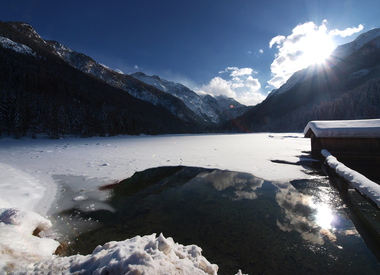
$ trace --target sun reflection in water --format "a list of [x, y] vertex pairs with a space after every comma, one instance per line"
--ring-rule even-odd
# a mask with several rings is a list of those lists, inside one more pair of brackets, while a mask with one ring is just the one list
[[316, 210], [315, 220], [316, 224], [322, 228], [323, 229], [328, 229], [326, 230], [332, 229], [332, 224], [334, 220], [334, 216], [332, 211], [327, 204], [322, 204], [324, 203], [316, 205], [314, 207]]

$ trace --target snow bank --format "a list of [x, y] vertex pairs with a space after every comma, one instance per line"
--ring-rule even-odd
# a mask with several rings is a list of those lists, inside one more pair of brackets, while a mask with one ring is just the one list
[[52, 225], [50, 221], [33, 212], [10, 207], [8, 203], [0, 200], [0, 272], [8, 273], [13, 272], [17, 273], [62, 274], [141, 274], [217, 274], [218, 266], [209, 262], [201, 253], [201, 248], [195, 245], [184, 246], [174, 242], [172, 238], [166, 238], [161, 234], [156, 239], [156, 234], [141, 237], [139, 236], [119, 242], [113, 241], [97, 247], [90, 256], [77, 255], [68, 257], [53, 256], [60, 243], [52, 239], [38, 236], [37, 232], [43, 232], [50, 229]]
[[37, 179], [24, 172], [17, 170], [10, 166], [0, 163], [1, 187], [1, 198], [7, 202], [14, 207], [22, 208], [23, 209], [34, 210], [43, 198], [45, 193], [46, 189]]
[[370, 180], [361, 174], [347, 167], [339, 161], [326, 150], [322, 150], [322, 154], [326, 159], [327, 163], [330, 167], [336, 171], [336, 173], [351, 183], [354, 188], [364, 195], [369, 198], [380, 208], [380, 185]]
[[317, 137], [324, 137], [347, 138], [380, 138], [380, 119], [369, 119], [367, 120], [343, 120], [321, 121], [312, 121], [308, 123], [304, 130], [304, 134], [306, 135], [310, 128]]
[[0, 199], [0, 266], [1, 270], [5, 272], [17, 270], [33, 262], [38, 261], [52, 259], [52, 255], [60, 244], [55, 240], [48, 238], [43, 238], [38, 235], [52, 227], [52, 222], [33, 212], [12, 207], [6, 202]]
[[158, 238], [155, 234], [144, 236], [143, 237], [137, 236], [133, 238], [118, 242], [113, 241], [97, 247], [91, 255], [84, 256], [78, 255], [67, 257], [57, 257], [49, 261], [36, 263], [28, 268], [28, 272], [48, 273], [53, 274], [58, 273], [69, 274], [67, 273], [84, 274], [217, 274], [218, 266], [210, 263], [201, 254], [202, 249], [195, 245], [184, 246], [174, 242], [172, 238], [165, 238], [161, 233]]

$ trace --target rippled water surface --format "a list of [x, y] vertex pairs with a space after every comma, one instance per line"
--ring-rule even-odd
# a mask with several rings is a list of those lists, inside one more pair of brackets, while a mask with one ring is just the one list
[[[379, 263], [368, 249], [349, 218], [349, 211], [340, 198], [336, 190], [330, 187], [328, 177], [316, 176], [314, 180], [304, 180], [289, 182], [270, 182], [257, 178], [250, 174], [230, 171], [179, 166], [154, 168], [138, 173], [105, 191], [83, 190], [75, 190], [71, 187], [77, 178], [62, 177], [58, 178], [66, 195], [60, 199], [53, 217], [61, 223], [56, 224], [64, 234], [75, 240], [68, 248], [68, 254], [89, 254], [98, 245], [113, 240], [122, 240], [136, 236], [162, 232], [167, 237], [173, 237], [174, 241], [185, 245], [194, 244], [202, 247], [204, 256], [212, 263], [219, 264], [219, 274], [235, 274], [240, 269], [245, 273], [253, 274], [262, 273], [279, 273], [380, 274]], [[72, 200], [72, 206], [62, 209], [62, 203]]]

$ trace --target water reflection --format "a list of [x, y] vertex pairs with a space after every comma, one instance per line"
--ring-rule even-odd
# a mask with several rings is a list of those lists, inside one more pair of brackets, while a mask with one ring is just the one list
[[327, 230], [333, 229], [332, 224], [334, 220], [334, 216], [332, 210], [328, 205], [324, 204], [319, 204], [321, 205], [315, 205], [315, 208], [317, 212], [315, 215], [315, 221], [322, 229]]
[[[347, 209], [329, 186], [328, 180], [322, 177], [310, 180], [276, 183], [267, 182], [247, 173], [179, 166], [154, 168], [138, 173], [114, 186], [107, 203], [113, 212], [106, 209], [83, 212], [79, 212], [82, 219], [99, 221], [99, 228], [88, 228], [89, 231], [78, 236], [68, 250], [72, 254], [88, 254], [98, 245], [113, 240], [121, 240], [139, 235], [162, 233], [185, 245], [196, 244], [202, 247], [204, 256], [211, 262], [219, 265], [220, 274], [234, 274], [240, 269], [245, 273], [358, 273], [375, 274], [380, 272], [379, 266], [375, 258], [365, 245], [359, 235], [348, 233], [356, 230], [347, 216]], [[78, 209], [72, 209], [73, 213], [78, 213]]]
[[203, 178], [207, 183], [211, 183], [216, 190], [222, 191], [228, 188], [232, 188], [234, 196], [230, 198], [234, 200], [249, 199], [256, 199], [257, 195], [255, 192], [256, 189], [262, 187], [264, 180], [257, 178], [250, 174], [245, 173], [241, 173], [228, 171], [215, 170], [211, 172], [204, 172], [198, 175], [197, 177]]
[[281, 230], [290, 232], [294, 230], [300, 233], [301, 237], [305, 240], [313, 243], [320, 244], [324, 244], [324, 237], [328, 237], [330, 241], [336, 241], [336, 236], [330, 231], [332, 222], [334, 218], [331, 207], [326, 204], [314, 204], [312, 196], [302, 194], [291, 185], [278, 184], [279, 189], [276, 194], [276, 200], [283, 209], [285, 213], [285, 216], [282, 223], [278, 219], [276, 223]]

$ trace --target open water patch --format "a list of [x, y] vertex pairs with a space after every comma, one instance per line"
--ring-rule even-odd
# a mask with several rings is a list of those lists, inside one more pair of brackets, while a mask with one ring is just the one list
[[[54, 215], [67, 217], [68, 227], [80, 220], [87, 225], [72, 239], [66, 254], [90, 254], [96, 246], [111, 241], [119, 241], [139, 235], [148, 235], [154, 233], [161, 233], [184, 245], [195, 244], [203, 249], [202, 254], [212, 263], [218, 264], [220, 274], [234, 274], [240, 269], [247, 274], [268, 273], [290, 273], [379, 274], [380, 270], [378, 262], [366, 246], [349, 218], [349, 210], [344, 204], [336, 190], [330, 187], [328, 178], [321, 176], [313, 179], [288, 182], [269, 182], [247, 173], [192, 167], [177, 166], [152, 168], [141, 172], [136, 172], [133, 176], [107, 188], [102, 188], [98, 199], [86, 192], [82, 192], [86, 199], [74, 201], [79, 204]], [[86, 202], [95, 204], [91, 211], [82, 205]]]

